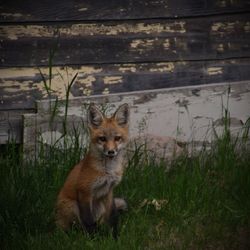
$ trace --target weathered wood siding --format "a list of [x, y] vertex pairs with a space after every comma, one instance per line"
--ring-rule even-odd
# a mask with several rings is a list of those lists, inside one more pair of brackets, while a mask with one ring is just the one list
[[[0, 20], [0, 144], [11, 138], [21, 143], [22, 120], [20, 116], [24, 113], [36, 112], [36, 105], [34, 101], [49, 98], [44, 85], [45, 78], [48, 84], [51, 77], [51, 88], [50, 97], [64, 99], [65, 95], [65, 87], [73, 76], [78, 72], [78, 76], [70, 92], [70, 98], [92, 95], [148, 90], [175, 87], [250, 80], [250, 1], [238, 0], [215, 0], [211, 1], [201, 0], [156, 0], [134, 1], [130, 0], [118, 1], [101, 0], [91, 1], [79, 1], [57, 0], [29, 1], [3, 1], [0, 5], [1, 9]], [[50, 62], [49, 57], [50, 52], [54, 53], [52, 63], [54, 67], [51, 73], [48, 68]], [[43, 78], [39, 71], [43, 72]]]
[[246, 0], [214, 0], [210, 1], [204, 0], [174, 0], [147, 0], [143, 1], [131, 0], [116, 1], [104, 0], [88, 0], [80, 1], [58, 0], [53, 0], [53, 2], [49, 0], [37, 1], [28, 0], [24, 1], [10, 1], [4, 1], [1, 7], [1, 12], [2, 12], [0, 20], [4, 22], [33, 21], [70, 21], [95, 20], [97, 21], [115, 19], [113, 20], [132, 19], [159, 18], [170, 18], [175, 17], [220, 14], [250, 11], [250, 3]]
[[14, 25], [7, 25], [0, 27], [0, 36], [2, 51], [1, 66], [10, 66], [14, 67], [25, 66], [43, 66], [48, 65], [49, 49], [54, 47], [57, 50], [53, 59], [54, 65], [77, 65], [95, 63], [116, 63], [139, 62], [180, 61], [187, 61], [224, 59], [236, 57], [250, 57], [250, 21], [249, 14], [239, 14], [237, 15], [229, 15], [193, 18], [172, 19], [170, 20], [116, 21], [99, 23], [38, 24]]

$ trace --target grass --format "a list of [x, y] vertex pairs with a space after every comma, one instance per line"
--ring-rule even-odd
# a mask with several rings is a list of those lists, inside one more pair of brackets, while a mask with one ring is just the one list
[[79, 231], [75, 230], [66, 234], [53, 226], [53, 208], [57, 194], [70, 168], [79, 160], [81, 153], [81, 148], [69, 149], [63, 153], [51, 148], [49, 157], [41, 157], [41, 161], [34, 163], [22, 163], [21, 156], [18, 148], [13, 144], [9, 144], [5, 150], [0, 154], [0, 233], [1, 249], [68, 249], [187, 249], [245, 249], [249, 248], [250, 216], [250, 152], [242, 145], [237, 147], [226, 133], [223, 138], [219, 138], [211, 151], [205, 151], [191, 159], [184, 156], [173, 161], [171, 169], [167, 172], [165, 163], [158, 164], [151, 162], [143, 164], [140, 160], [141, 156], [138, 152], [130, 162], [122, 182], [116, 190], [116, 195], [127, 198], [129, 210], [121, 216], [120, 227], [120, 238], [115, 242], [109, 234], [98, 233], [91, 238]]

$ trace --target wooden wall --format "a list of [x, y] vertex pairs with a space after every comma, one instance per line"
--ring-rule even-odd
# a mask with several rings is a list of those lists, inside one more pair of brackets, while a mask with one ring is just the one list
[[[125, 0], [121, 1], [101, 0], [71, 1], [67, 0], [19, 1], [3, 0], [0, 5], [1, 9], [0, 20], [0, 144], [6, 142], [9, 138], [13, 138], [18, 142], [22, 142], [22, 114], [36, 112], [35, 101], [48, 98], [48, 94], [44, 86], [44, 78], [48, 83], [51, 77], [51, 97], [57, 97], [63, 99], [65, 95], [65, 87], [77, 72], [78, 75], [70, 93], [70, 97], [100, 94], [126, 92], [174, 87], [250, 80], [250, 0], [148, 0], [140, 1]], [[50, 59], [50, 52], [54, 53], [52, 63], [54, 67], [51, 73], [48, 67], [51, 63]]]

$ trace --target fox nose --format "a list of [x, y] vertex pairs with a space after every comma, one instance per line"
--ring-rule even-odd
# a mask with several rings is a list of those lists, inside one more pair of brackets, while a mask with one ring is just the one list
[[114, 156], [115, 154], [115, 150], [108, 150], [108, 156]]

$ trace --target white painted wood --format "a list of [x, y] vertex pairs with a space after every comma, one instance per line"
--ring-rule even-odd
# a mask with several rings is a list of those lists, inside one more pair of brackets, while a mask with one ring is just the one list
[[[140, 135], [155, 135], [159, 138], [172, 138], [198, 148], [205, 142], [209, 144], [214, 139], [214, 130], [221, 134], [223, 130], [224, 124], [222, 117], [225, 115], [225, 110], [229, 111], [231, 126], [231, 131], [236, 135], [241, 131], [244, 124], [250, 116], [250, 82], [239, 82], [231, 84], [219, 84], [187, 87], [149, 91], [145, 91], [130, 93], [108, 95], [106, 96], [94, 96], [86, 98], [74, 98], [69, 101], [68, 115], [70, 120], [73, 115], [85, 120], [88, 103], [95, 102], [106, 108], [108, 113], [112, 113], [117, 107], [125, 102], [129, 104], [131, 109], [130, 124], [130, 135], [134, 138]], [[49, 113], [49, 107], [54, 105], [53, 99], [50, 104], [46, 101], [38, 102], [38, 112], [37, 116]], [[65, 107], [59, 104], [58, 114], [63, 116], [65, 112]], [[45, 136], [48, 131], [43, 131], [43, 135]], [[46, 138], [42, 138], [47, 141]]]

